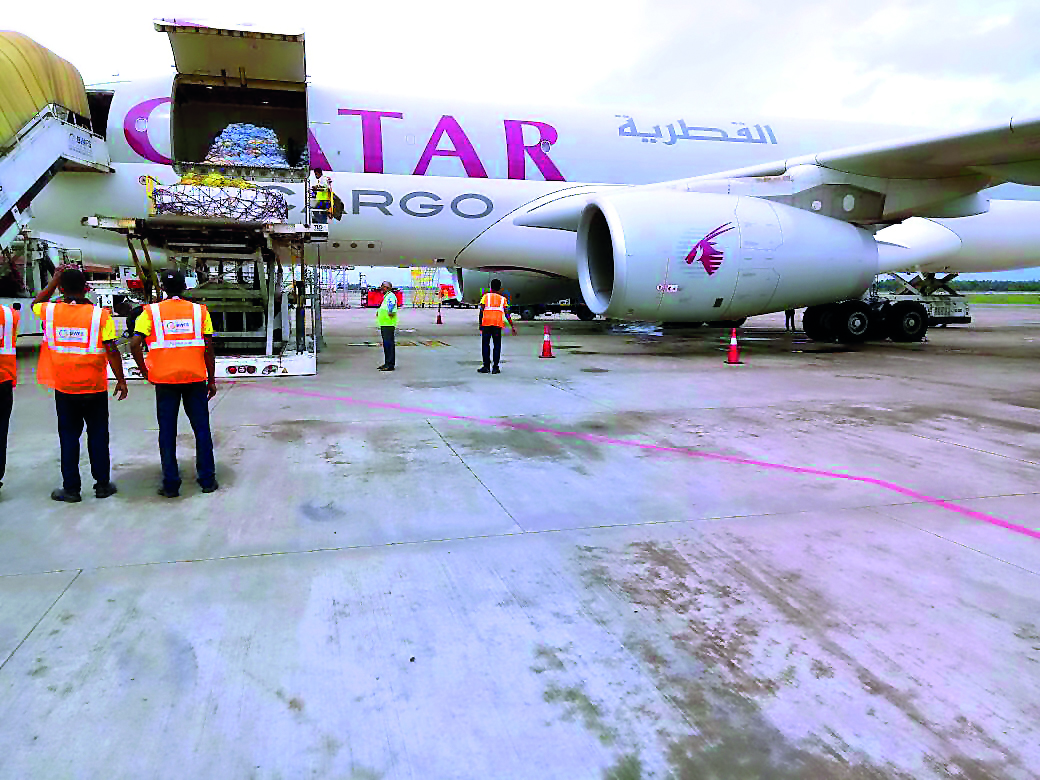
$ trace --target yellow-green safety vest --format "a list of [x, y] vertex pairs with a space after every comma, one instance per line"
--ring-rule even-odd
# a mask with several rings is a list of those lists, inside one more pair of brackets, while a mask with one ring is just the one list
[[384, 297], [377, 311], [377, 322], [380, 327], [387, 327], [396, 326], [397, 322], [397, 311], [391, 314], [389, 310], [389, 305], [391, 298], [396, 303], [396, 293], [391, 289]]

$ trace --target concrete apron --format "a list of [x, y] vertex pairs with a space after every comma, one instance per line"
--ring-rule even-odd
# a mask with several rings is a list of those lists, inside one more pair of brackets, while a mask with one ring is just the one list
[[[1026, 778], [1039, 776], [1040, 543], [1026, 535], [870, 484], [809, 476], [768, 467], [777, 463], [868, 476], [1036, 529], [1040, 412], [1030, 405], [1029, 328], [1013, 321], [935, 333], [929, 345], [807, 354], [766, 317], [747, 365], [732, 373], [711, 334], [643, 341], [568, 320], [553, 328], [558, 361], [540, 361], [541, 324], [505, 339], [502, 376], [478, 376], [479, 342], [470, 312], [412, 314], [417, 342], [437, 338], [447, 347], [399, 349], [397, 373], [376, 374], [380, 350], [356, 345], [372, 339], [366, 312], [333, 312], [325, 317], [330, 347], [315, 379], [268, 382], [292, 393], [224, 384], [213, 410], [222, 491], [203, 497], [191, 481], [192, 435], [182, 436], [183, 499], [168, 502], [153, 495], [159, 477], [151, 391], [142, 387], [111, 409], [117, 497], [65, 507], [46, 500], [57, 474], [52, 400], [30, 383], [31, 355], [23, 355], [0, 520], [0, 777], [439, 777]], [[767, 465], [745, 465], [598, 441], [596, 436], [747, 458]], [[498, 425], [502, 420], [594, 437], [579, 439]]]

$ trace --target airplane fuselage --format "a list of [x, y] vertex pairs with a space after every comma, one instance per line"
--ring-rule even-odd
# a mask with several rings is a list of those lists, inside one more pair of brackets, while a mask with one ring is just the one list
[[[574, 234], [514, 227], [505, 218], [518, 208], [555, 194], [613, 185], [636, 185], [763, 163], [819, 149], [905, 135], [907, 129], [744, 116], [709, 119], [696, 109], [683, 116], [670, 112], [641, 111], [622, 114], [605, 109], [503, 108], [368, 96], [344, 89], [312, 86], [307, 89], [308, 164], [331, 175], [333, 190], [344, 203], [343, 216], [330, 222], [330, 240], [322, 250], [323, 265], [418, 265], [442, 262], [447, 266], [472, 267], [486, 265], [527, 267], [574, 276]], [[115, 85], [105, 136], [116, 173], [107, 175], [65, 173], [57, 176], [33, 205], [33, 230], [44, 237], [82, 248], [92, 261], [107, 264], [129, 263], [126, 247], [119, 239], [80, 225], [83, 216], [146, 217], [149, 211], [146, 177], [168, 186], [181, 178], [174, 166], [171, 79]], [[275, 188], [287, 197], [290, 221], [304, 221], [304, 183], [297, 181], [261, 181], [258, 186]]]

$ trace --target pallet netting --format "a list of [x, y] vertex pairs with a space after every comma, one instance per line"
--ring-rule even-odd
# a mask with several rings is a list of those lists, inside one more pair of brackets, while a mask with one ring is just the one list
[[287, 223], [289, 208], [284, 196], [277, 191], [253, 187], [249, 188], [190, 184], [178, 184], [170, 186], [155, 186], [152, 193], [155, 214], [228, 219], [239, 221], [271, 223]]

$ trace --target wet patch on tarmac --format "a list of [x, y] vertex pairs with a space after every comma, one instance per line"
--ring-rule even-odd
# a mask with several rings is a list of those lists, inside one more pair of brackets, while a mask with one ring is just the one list
[[[461, 440], [466, 447], [486, 454], [506, 455], [508, 459], [536, 459], [552, 461], [568, 458], [577, 457], [581, 460], [602, 460], [603, 456], [598, 445], [564, 438], [550, 436], [533, 431], [508, 428], [465, 427], [452, 430], [447, 434], [452, 442]], [[523, 423], [537, 427], [538, 423]]]
[[428, 381], [420, 381], [406, 382], [404, 386], [413, 389], [429, 389], [462, 388], [470, 389], [469, 383], [461, 380], [441, 380], [439, 381], [432, 380]]
[[284, 443], [294, 443], [321, 438], [326, 438], [346, 431], [347, 427], [345, 424], [333, 422], [326, 420], [306, 419], [278, 421], [260, 429], [260, 436]]
[[581, 368], [580, 371], [586, 373], [605, 373], [609, 372], [609, 369], [599, 368], [597, 367]]
[[[622, 642], [641, 661], [666, 699], [680, 710], [692, 733], [680, 734], [661, 726], [657, 733], [676, 777], [790, 780], [913, 780], [954, 776], [982, 780], [1031, 775], [1014, 749], [980, 726], [959, 716], [947, 724], [929, 716], [934, 692], [893, 659], [883, 659], [859, 641], [853, 624], [795, 572], [775, 569], [746, 548], [730, 551], [707, 537], [672, 542], [641, 541], [619, 550], [579, 547], [578, 561], [589, 590], [623, 599], [639, 617], [631, 617]], [[914, 743], [918, 762], [912, 767], [892, 763], [907, 739]], [[863, 712], [856, 714], [854, 702], [862, 702]], [[931, 771], [922, 773], [921, 760]]]
[[338, 520], [347, 516], [347, 512], [339, 508], [333, 500], [332, 502], [319, 506], [312, 502], [306, 502], [299, 507], [300, 514], [308, 520], [316, 522], [328, 522]]
[[[157, 502], [167, 502], [172, 500], [158, 496], [156, 492], [162, 484], [162, 470], [156, 453], [155, 463], [145, 464], [113, 464], [112, 477], [118, 488], [118, 493], [104, 501], [111, 502], [114, 510], [124, 500], [136, 500], [145, 499]], [[180, 493], [181, 499], [203, 494], [195, 480], [194, 457], [194, 449], [188, 451], [180, 450], [178, 459], [180, 466], [182, 482]], [[229, 488], [236, 484], [237, 472], [218, 450], [216, 454], [216, 476], [221, 489]], [[83, 491], [84, 500], [93, 500], [92, 481], [85, 480]]]

